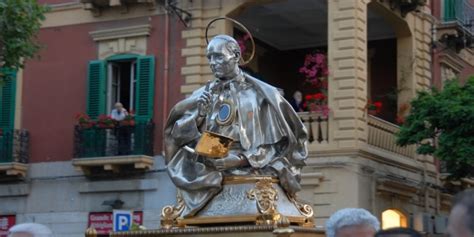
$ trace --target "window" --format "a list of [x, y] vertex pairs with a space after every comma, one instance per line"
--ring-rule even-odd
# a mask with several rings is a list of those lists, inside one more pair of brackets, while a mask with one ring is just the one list
[[136, 112], [136, 121], [147, 121], [151, 119], [153, 114], [154, 70], [155, 63], [154, 56], [118, 55], [105, 60], [95, 60], [89, 62], [88, 73], [87, 113], [92, 119], [96, 119], [100, 114], [109, 114], [116, 102], [121, 102], [128, 111], [133, 110]]
[[399, 211], [394, 209], [389, 209], [383, 212], [382, 213], [382, 229], [385, 229], [399, 227], [407, 227], [407, 219], [405, 215]]

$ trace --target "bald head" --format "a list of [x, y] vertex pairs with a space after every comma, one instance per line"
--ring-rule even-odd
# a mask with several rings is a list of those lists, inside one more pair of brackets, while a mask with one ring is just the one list
[[227, 35], [217, 35], [209, 42], [206, 55], [209, 61], [210, 66], [213, 73], [215, 77], [223, 80], [232, 79], [238, 74], [239, 70], [238, 65], [241, 55], [240, 47], [235, 39]]

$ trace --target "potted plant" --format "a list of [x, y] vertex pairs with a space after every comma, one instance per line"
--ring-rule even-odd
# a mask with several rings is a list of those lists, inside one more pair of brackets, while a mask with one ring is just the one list
[[403, 125], [405, 122], [406, 115], [407, 113], [410, 109], [410, 105], [407, 103], [403, 103], [399, 108], [396, 117], [396, 123], [399, 125]]
[[373, 102], [370, 100], [368, 100], [367, 107], [366, 105], [367, 110], [370, 115], [375, 115], [381, 112], [383, 105], [381, 101], [377, 101]]
[[94, 126], [95, 124], [95, 122], [91, 120], [89, 116], [87, 114], [83, 113], [79, 113], [77, 114], [76, 115], [76, 119], [78, 124], [81, 129], [88, 129]]
[[329, 113], [329, 109], [327, 105], [327, 97], [324, 93], [320, 92], [318, 92], [318, 93], [306, 95], [305, 97], [305, 101], [304, 106], [308, 111], [313, 112], [319, 113], [325, 118], [327, 118]]
[[313, 112], [320, 112], [324, 118], [327, 118], [329, 112], [329, 108], [327, 105], [327, 91], [328, 87], [327, 78], [329, 74], [327, 59], [326, 55], [321, 53], [316, 53], [312, 54], [307, 54], [305, 57], [304, 64], [299, 70], [300, 73], [304, 75], [306, 81], [309, 85], [313, 93], [305, 96], [305, 102], [304, 106], [308, 111]]
[[135, 126], [135, 116], [133, 112], [134, 111], [130, 111], [130, 112], [124, 119], [119, 122], [119, 125], [122, 126]]
[[106, 129], [109, 128], [114, 128], [116, 123], [116, 121], [109, 116], [107, 115], [101, 115], [98, 117], [97, 126], [100, 128]]

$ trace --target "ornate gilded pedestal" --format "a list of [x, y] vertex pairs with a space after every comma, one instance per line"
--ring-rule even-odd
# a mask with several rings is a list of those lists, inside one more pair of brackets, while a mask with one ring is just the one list
[[303, 204], [286, 194], [278, 184], [278, 179], [273, 177], [257, 176], [233, 176], [224, 178], [224, 183], [222, 191], [214, 197], [212, 201], [199, 212], [196, 216], [189, 218], [184, 218], [180, 217], [180, 212], [184, 209], [182, 200], [178, 197], [178, 204], [175, 206], [167, 206], [163, 208], [161, 219], [162, 228], [169, 229], [175, 227], [181, 228], [186, 227], [233, 224], [272, 225], [278, 227], [282, 227], [293, 225], [304, 227], [313, 227], [313, 211], [310, 205]]

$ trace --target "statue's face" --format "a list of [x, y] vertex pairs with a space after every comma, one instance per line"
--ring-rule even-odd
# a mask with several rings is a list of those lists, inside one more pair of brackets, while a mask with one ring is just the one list
[[238, 65], [239, 56], [234, 53], [229, 51], [226, 46], [227, 41], [220, 39], [212, 39], [207, 48], [207, 56], [210, 66], [211, 70], [216, 78], [222, 79], [224, 80], [232, 78], [235, 76], [235, 70]]

